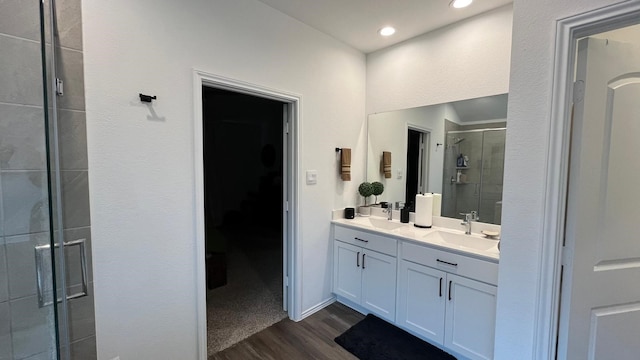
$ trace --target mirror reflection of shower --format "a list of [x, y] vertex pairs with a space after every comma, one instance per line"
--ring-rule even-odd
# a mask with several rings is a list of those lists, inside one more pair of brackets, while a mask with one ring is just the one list
[[444, 162], [442, 216], [460, 218], [462, 213], [476, 211], [482, 222], [501, 224], [501, 216], [505, 139], [506, 128], [490, 128], [488, 124], [486, 128], [467, 130], [455, 130], [446, 132]]

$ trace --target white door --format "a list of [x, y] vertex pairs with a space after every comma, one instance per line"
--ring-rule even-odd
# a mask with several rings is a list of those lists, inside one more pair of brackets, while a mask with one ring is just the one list
[[446, 290], [446, 273], [435, 269], [403, 260], [400, 265], [399, 271], [397, 324], [402, 327], [433, 341], [440, 344], [444, 343], [444, 333]]
[[362, 296], [361, 305], [370, 310], [381, 317], [393, 322], [395, 321], [396, 293], [397, 272], [396, 267], [397, 261], [394, 257], [369, 250], [367, 250], [362, 256]]
[[558, 351], [558, 359], [640, 359], [640, 188], [640, 94], [640, 39], [635, 36], [635, 44], [619, 42], [604, 39], [588, 38], [579, 41], [576, 77], [577, 82], [573, 124], [564, 254]]
[[356, 303], [360, 303], [361, 295], [361, 279], [362, 275], [361, 264], [362, 248], [339, 241], [334, 241], [334, 293], [338, 295], [346, 298]]
[[484, 360], [493, 359], [495, 333], [496, 301], [497, 287], [451, 274], [447, 274], [447, 297], [444, 346], [471, 359], [480, 359]]

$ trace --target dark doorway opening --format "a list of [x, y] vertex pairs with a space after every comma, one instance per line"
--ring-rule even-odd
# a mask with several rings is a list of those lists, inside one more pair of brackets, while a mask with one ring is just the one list
[[422, 164], [424, 156], [424, 141], [425, 133], [412, 129], [408, 129], [407, 155], [406, 182], [405, 195], [406, 193], [405, 204], [412, 211], [414, 211], [414, 205], [416, 194], [424, 192], [423, 185], [424, 169]]
[[203, 87], [203, 129], [205, 240], [207, 276], [207, 335], [209, 355], [224, 349], [286, 317], [287, 313], [283, 309], [283, 194], [284, 144], [283, 138], [285, 115], [285, 103], [274, 100], [210, 87]]

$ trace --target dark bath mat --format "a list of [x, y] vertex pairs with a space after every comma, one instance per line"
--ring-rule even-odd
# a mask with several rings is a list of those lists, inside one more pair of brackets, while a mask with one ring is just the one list
[[363, 360], [408, 360], [412, 359], [433, 360], [457, 360], [453, 356], [434, 346], [383, 320], [369, 313], [363, 320], [353, 326], [335, 339], [337, 343], [360, 359]]

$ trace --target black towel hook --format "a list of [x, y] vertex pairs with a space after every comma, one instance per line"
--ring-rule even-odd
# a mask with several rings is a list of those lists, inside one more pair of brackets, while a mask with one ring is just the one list
[[139, 93], [140, 101], [143, 102], [151, 103], [152, 101], [157, 99], [157, 96], [146, 95], [141, 93]]

